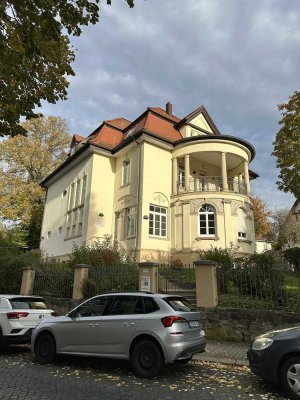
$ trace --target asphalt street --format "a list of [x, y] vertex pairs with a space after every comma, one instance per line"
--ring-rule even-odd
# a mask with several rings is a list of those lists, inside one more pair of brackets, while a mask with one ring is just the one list
[[139, 379], [134, 376], [127, 362], [113, 361], [91, 358], [59, 357], [54, 364], [40, 365], [34, 362], [28, 346], [19, 347], [15, 346], [0, 355], [0, 400], [131, 400], [163, 400], [236, 399], [282, 399], [286, 398], [275, 385], [265, 383], [251, 373], [247, 366], [236, 366], [206, 361], [198, 361], [185, 365], [174, 364], [166, 366], [158, 377], [152, 380]]

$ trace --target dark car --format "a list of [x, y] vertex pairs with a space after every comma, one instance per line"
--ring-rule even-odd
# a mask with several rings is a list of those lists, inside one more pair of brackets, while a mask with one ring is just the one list
[[293, 399], [300, 399], [300, 326], [290, 328], [268, 332], [257, 337], [253, 342], [247, 353], [250, 368], [253, 373], [266, 380], [280, 383], [288, 395]]

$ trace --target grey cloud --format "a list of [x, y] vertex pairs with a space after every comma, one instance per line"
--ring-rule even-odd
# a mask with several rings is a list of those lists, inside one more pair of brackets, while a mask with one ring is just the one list
[[164, 106], [168, 100], [172, 101], [174, 113], [182, 117], [203, 103], [223, 133], [238, 136], [252, 142], [257, 151], [256, 159], [250, 167], [262, 176], [252, 185], [256, 194], [260, 194], [273, 207], [286, 199], [292, 204], [292, 196], [276, 192], [277, 171], [275, 167], [275, 159], [271, 157], [272, 143], [278, 129], [279, 114], [277, 104], [285, 101], [294, 90], [299, 89], [299, 72], [300, 56], [299, 50], [300, 34], [299, 20], [300, 6], [298, 0], [285, 1], [277, 0], [225, 0], [188, 0], [153, 0], [141, 1], [137, 0], [135, 9], [129, 9], [124, 2], [114, 1], [110, 8], [102, 3], [102, 17], [98, 25], [85, 28], [82, 37], [73, 40], [74, 47], [78, 49], [76, 61], [73, 65], [77, 75], [70, 80], [69, 100], [53, 106], [43, 105], [43, 112], [63, 116], [68, 119], [72, 132], [87, 135], [105, 119], [121, 116], [131, 119], [135, 118], [148, 106]]

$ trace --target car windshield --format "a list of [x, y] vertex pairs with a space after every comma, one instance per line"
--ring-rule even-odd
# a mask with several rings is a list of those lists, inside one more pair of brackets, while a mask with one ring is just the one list
[[48, 307], [44, 300], [40, 298], [36, 298], [32, 297], [33, 298], [16, 298], [10, 299], [10, 303], [13, 309], [48, 309]]
[[175, 311], [186, 312], [193, 312], [198, 310], [188, 302], [185, 298], [176, 296], [173, 297], [168, 297], [164, 298], [164, 302], [165, 300]]

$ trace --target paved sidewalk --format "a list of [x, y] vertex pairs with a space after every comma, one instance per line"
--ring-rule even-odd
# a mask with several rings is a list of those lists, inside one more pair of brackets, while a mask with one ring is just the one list
[[248, 365], [247, 356], [246, 354], [250, 344], [244, 342], [240, 343], [219, 341], [213, 340], [207, 340], [206, 347], [206, 352], [198, 354], [193, 357], [194, 360], [202, 360], [222, 363], [227, 364], [244, 365]]

